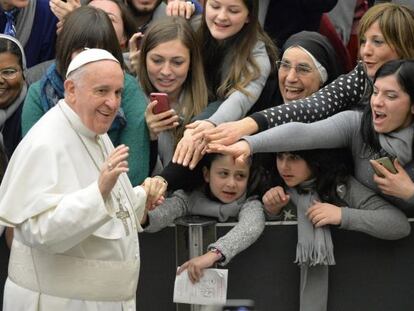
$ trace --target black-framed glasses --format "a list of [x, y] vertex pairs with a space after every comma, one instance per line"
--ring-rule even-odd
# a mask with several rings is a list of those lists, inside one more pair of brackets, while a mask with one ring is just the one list
[[310, 74], [315, 69], [305, 64], [299, 64], [295, 66], [294, 67], [291, 63], [281, 60], [276, 62], [277, 64], [278, 69], [284, 71], [284, 72], [288, 72], [293, 68], [294, 68], [296, 73], [303, 76]]
[[16, 78], [18, 74], [20, 71], [19, 69], [11, 68], [8, 68], [0, 70], [0, 77], [7, 80]]

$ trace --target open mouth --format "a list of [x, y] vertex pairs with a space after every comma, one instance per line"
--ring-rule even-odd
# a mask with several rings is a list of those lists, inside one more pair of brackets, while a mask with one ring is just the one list
[[385, 113], [377, 111], [373, 111], [373, 116], [374, 122], [377, 121], [378, 121], [378, 122], [383, 120], [388, 116]]

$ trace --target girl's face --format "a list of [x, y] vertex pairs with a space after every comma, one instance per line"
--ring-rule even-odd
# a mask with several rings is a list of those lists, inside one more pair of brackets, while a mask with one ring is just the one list
[[117, 38], [121, 47], [125, 47], [126, 45], [127, 38], [125, 34], [124, 27], [121, 10], [114, 2], [106, 0], [94, 0], [89, 3], [89, 5], [94, 7], [99, 8], [106, 12], [110, 19], [116, 32]]
[[409, 96], [400, 86], [395, 75], [382, 77], [377, 79], [374, 85], [374, 90], [371, 99], [371, 103], [372, 115], [374, 130], [379, 133], [388, 133], [408, 126], [412, 123], [414, 110]]
[[183, 85], [186, 80], [190, 66], [190, 50], [178, 39], [161, 43], [147, 53], [146, 58], [148, 76], [151, 83], [159, 92], [163, 92], [168, 94], [170, 98], [178, 98]]
[[277, 153], [277, 168], [280, 175], [286, 184], [286, 185], [290, 187], [294, 187], [300, 184], [305, 181], [309, 180], [312, 176], [311, 170], [305, 160], [299, 156], [294, 154], [288, 153]]
[[205, 11], [206, 24], [213, 38], [220, 40], [228, 39], [238, 33], [249, 20], [249, 11], [242, 0], [207, 0]]
[[23, 85], [24, 81], [21, 67], [17, 56], [9, 52], [0, 53], [0, 109], [4, 109], [10, 105], [19, 95]]
[[286, 50], [283, 55], [282, 60], [279, 64], [278, 74], [280, 91], [285, 103], [290, 101], [307, 97], [319, 90], [321, 83], [320, 76], [314, 64], [309, 55], [298, 47], [293, 47]]
[[235, 201], [241, 197], [246, 192], [247, 186], [247, 182], [249, 177], [250, 167], [247, 163], [236, 163], [232, 157], [227, 155], [219, 156], [211, 163], [210, 169], [203, 167], [203, 174], [205, 182], [209, 183], [211, 193], [219, 200], [224, 203], [230, 203]]
[[380, 29], [378, 22], [375, 22], [369, 27], [361, 41], [360, 52], [360, 56], [365, 65], [367, 73], [370, 78], [374, 77], [377, 70], [385, 63], [391, 60], [395, 60], [400, 58], [394, 48], [388, 44], [386, 42]]

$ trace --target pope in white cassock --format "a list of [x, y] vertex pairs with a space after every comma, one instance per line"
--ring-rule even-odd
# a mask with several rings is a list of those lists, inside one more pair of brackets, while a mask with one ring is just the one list
[[124, 74], [117, 60], [107, 51], [96, 49], [90, 49], [82, 52], [73, 59], [69, 67], [65, 84], [65, 97], [40, 120], [23, 139], [12, 157], [0, 188], [0, 224], [15, 228], [9, 266], [9, 274], [5, 286], [3, 311], [57, 310], [98, 310], [103, 311], [136, 310], [135, 298], [140, 264], [138, 233], [142, 230], [140, 221], [145, 211], [147, 193], [161, 193], [166, 188], [153, 179], [147, 179], [143, 185], [133, 189], [125, 173], [128, 169], [128, 147], [122, 145], [114, 148], [106, 132], [109, 128], [120, 104], [124, 78]]

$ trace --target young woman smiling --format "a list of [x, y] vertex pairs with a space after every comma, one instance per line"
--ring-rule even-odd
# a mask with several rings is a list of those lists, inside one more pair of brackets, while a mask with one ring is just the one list
[[180, 17], [167, 17], [154, 23], [148, 28], [141, 44], [139, 64], [137, 75], [144, 91], [148, 98], [151, 92], [161, 92], [167, 94], [171, 109], [156, 115], [153, 110], [157, 102], [153, 101], [148, 104], [145, 114], [147, 124], [152, 142], [157, 142], [154, 147], [158, 147], [158, 154], [159, 160], [156, 170], [158, 172], [171, 161], [176, 144], [183, 135], [185, 125], [189, 123], [192, 118], [203, 111], [207, 104], [207, 90], [204, 77], [200, 51], [196, 41], [195, 35], [191, 27], [185, 19]]
[[197, 36], [202, 52], [204, 67], [209, 94], [209, 103], [216, 102], [222, 102], [214, 113], [206, 120], [197, 121], [189, 125], [183, 139], [178, 145], [174, 155], [173, 161], [179, 164], [188, 165], [187, 156], [194, 153], [199, 155], [203, 145], [202, 135], [206, 130], [224, 122], [238, 120], [244, 117], [257, 101], [269, 77], [276, 73], [276, 67], [277, 53], [276, 48], [272, 41], [263, 30], [258, 21], [258, 14], [259, 0], [207, 0], [200, 27], [197, 32]]
[[5, 153], [9, 158], [17, 146], [21, 138], [21, 117], [22, 105], [27, 93], [27, 87], [23, 73], [26, 68], [26, 61], [23, 48], [19, 42], [14, 38], [6, 35], [0, 34], [0, 145], [4, 144]]

